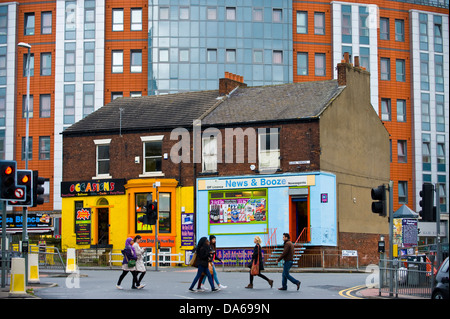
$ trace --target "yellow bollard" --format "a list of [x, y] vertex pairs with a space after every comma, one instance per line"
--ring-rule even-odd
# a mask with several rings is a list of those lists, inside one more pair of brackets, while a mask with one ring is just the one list
[[39, 255], [37, 254], [29, 254], [28, 257], [28, 283], [40, 283], [39, 274]]
[[10, 294], [26, 294], [25, 273], [25, 259], [23, 258], [12, 258], [11, 261], [11, 275], [10, 290]]
[[68, 248], [67, 251], [67, 260], [66, 269], [66, 273], [72, 273], [76, 272], [76, 262], [75, 249], [73, 248]]

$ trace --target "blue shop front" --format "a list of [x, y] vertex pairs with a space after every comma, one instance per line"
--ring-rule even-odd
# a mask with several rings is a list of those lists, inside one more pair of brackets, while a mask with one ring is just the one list
[[316, 246], [337, 246], [336, 179], [334, 174], [323, 172], [309, 172], [307, 173], [293, 173], [266, 175], [214, 177], [202, 178], [197, 178], [197, 200], [196, 233], [198, 238], [211, 235], [216, 235], [218, 247], [237, 248], [254, 246], [253, 240], [256, 235], [262, 238], [264, 247], [270, 239], [272, 244], [283, 245], [282, 235], [286, 232], [290, 233], [293, 242], [300, 236], [307, 245]]

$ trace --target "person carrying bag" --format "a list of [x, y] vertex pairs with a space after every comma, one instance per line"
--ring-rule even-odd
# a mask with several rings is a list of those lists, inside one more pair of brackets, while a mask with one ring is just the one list
[[268, 282], [271, 288], [272, 288], [273, 284], [273, 280], [271, 280], [261, 273], [261, 270], [264, 270], [261, 247], [260, 245], [262, 240], [259, 236], [255, 236], [254, 240], [255, 246], [253, 251], [252, 258], [250, 265], [250, 281], [249, 285], [244, 288], [252, 289], [253, 287], [253, 280], [254, 276], [257, 276], [262, 278]]

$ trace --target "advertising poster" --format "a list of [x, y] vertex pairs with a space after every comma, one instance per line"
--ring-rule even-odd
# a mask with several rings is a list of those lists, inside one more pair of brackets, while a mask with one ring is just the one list
[[234, 199], [211, 199], [209, 203], [209, 224], [224, 224], [247, 223], [265, 222], [267, 218], [266, 213], [266, 198], [238, 198]]
[[415, 219], [403, 219], [402, 222], [403, 245], [405, 247], [407, 247], [416, 246], [418, 241], [418, 233], [417, 220]]
[[75, 223], [76, 245], [90, 245], [91, 241], [91, 208], [83, 208], [76, 211], [75, 216]]
[[194, 239], [194, 214], [192, 213], [182, 213], [181, 216], [181, 246], [195, 246]]

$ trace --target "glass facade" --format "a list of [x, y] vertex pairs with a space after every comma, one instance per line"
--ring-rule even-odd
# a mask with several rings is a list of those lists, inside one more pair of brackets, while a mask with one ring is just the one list
[[149, 18], [148, 91], [149, 95], [191, 91], [218, 89], [218, 79], [224, 77], [225, 72], [237, 74], [244, 77], [244, 82], [250, 86], [278, 84], [293, 82], [292, 67], [292, 2], [279, 0], [247, 0], [243, 1], [205, 0], [156, 0], [149, 2]]

